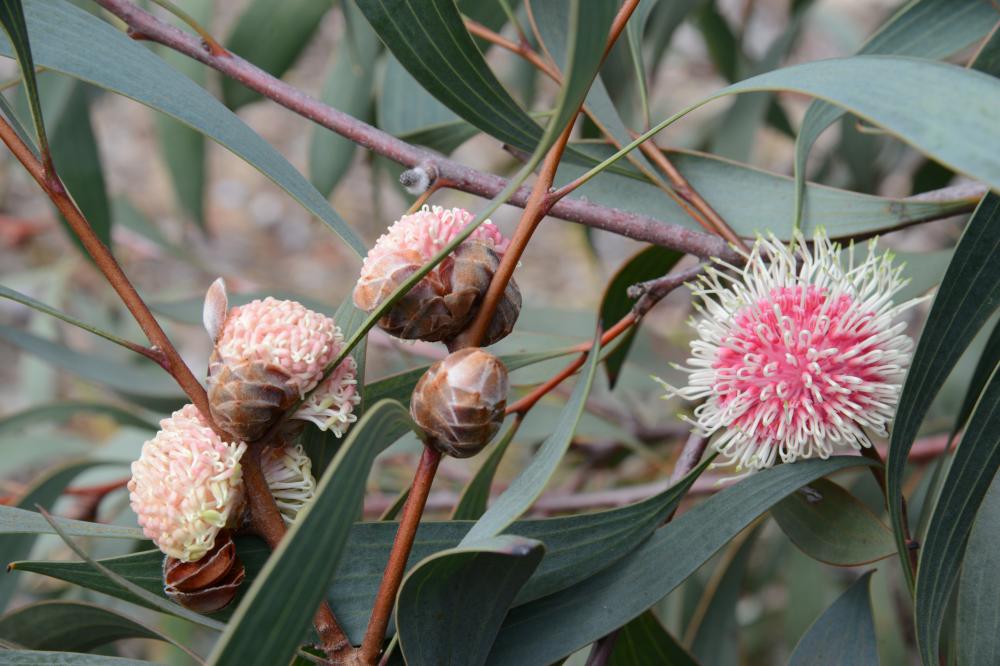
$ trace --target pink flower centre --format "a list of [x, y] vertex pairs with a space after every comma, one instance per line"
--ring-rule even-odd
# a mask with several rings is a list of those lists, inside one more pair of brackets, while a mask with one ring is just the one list
[[768, 297], [740, 310], [735, 315], [731, 334], [725, 338], [713, 364], [716, 379], [712, 398], [720, 408], [731, 411], [734, 425], [760, 443], [780, 441], [792, 434], [823, 436], [825, 432], [836, 431], [843, 422], [883, 399], [888, 368], [883, 364], [879, 330], [874, 325], [875, 313], [861, 310], [850, 296], [841, 294], [831, 298], [823, 288], [811, 285], [775, 288]]

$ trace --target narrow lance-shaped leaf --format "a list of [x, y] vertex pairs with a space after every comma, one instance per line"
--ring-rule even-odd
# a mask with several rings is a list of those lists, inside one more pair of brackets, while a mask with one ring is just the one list
[[[156, 114], [156, 129], [160, 147], [169, 172], [178, 203], [200, 228], [205, 228], [204, 192], [207, 179], [206, 148], [205, 136], [199, 131], [164, 114]], [[200, 62], [166, 47], [159, 47], [156, 52], [169, 64], [193, 80], [197, 85], [204, 87], [207, 81], [208, 68]], [[210, 31], [215, 7], [215, 0], [171, 0], [204, 28]]]
[[816, 621], [798, 643], [789, 660], [789, 666], [878, 666], [879, 660], [875, 628], [870, 599], [870, 579], [873, 572], [868, 572], [852, 584]]
[[956, 624], [963, 629], [956, 639], [957, 663], [972, 666], [986, 666], [997, 663], [1000, 658], [1000, 624], [996, 610], [997, 600], [1000, 596], [1000, 577], [996, 574], [1000, 566], [1000, 481], [996, 477], [993, 481], [977, 513], [969, 537], [959, 583], [956, 607]]
[[284, 663], [293, 655], [314, 611], [324, 596], [324, 583], [332, 578], [345, 547], [351, 526], [361, 511], [365, 484], [373, 459], [397, 437], [387, 437], [388, 432], [410, 424], [407, 410], [397, 402], [385, 401], [373, 406], [355, 426], [321, 479], [312, 502], [302, 511], [236, 610], [225, 631], [213, 650], [210, 660], [211, 664]]
[[[989, 0], [918, 0], [908, 3], [883, 25], [859, 50], [859, 55], [890, 55], [911, 56], [930, 59], [939, 59], [958, 51], [987, 34], [1000, 15]], [[810, 150], [821, 133], [846, 112], [841, 108], [825, 101], [816, 101], [810, 105], [801, 124], [797, 140], [794, 166], [796, 182], [796, 218], [801, 217], [803, 201], [801, 195], [804, 184], [806, 163]]]
[[534, 150], [542, 135], [542, 131], [509, 95], [489, 68], [465, 27], [454, 0], [430, 0], [418, 3], [413, 0], [359, 0], [358, 5], [377, 34], [396, 58], [423, 87], [458, 115], [492, 136], [526, 151]]
[[[728, 95], [764, 91], [784, 91], [801, 93], [830, 101], [894, 135], [916, 149], [957, 171], [983, 181], [992, 187], [1000, 188], [1000, 155], [988, 148], [982, 138], [994, 130], [993, 108], [1000, 105], [1000, 88], [992, 76], [953, 65], [917, 59], [883, 56], [857, 56], [848, 58], [816, 61], [792, 66], [755, 76], [722, 89], [667, 118], [587, 173], [589, 178], [612, 165], [641, 143], [692, 111], [714, 100]], [[949, 98], [925, 95], [924, 91], [931, 88], [949, 89]], [[949, 115], [954, 121], [943, 126], [935, 120], [942, 115]], [[977, 102], [956, 105], [955, 101], [965, 99]]]
[[[359, 119], [369, 119], [372, 107], [372, 88], [375, 78], [375, 61], [379, 51], [379, 41], [352, 0], [342, 3], [345, 26], [335, 53], [334, 60], [321, 93], [321, 101]], [[354, 143], [323, 127], [317, 126], [312, 129], [312, 139], [309, 145], [309, 168], [310, 180], [322, 194], [328, 196], [347, 171], [353, 160], [357, 147]], [[322, 3], [310, 2], [316, 6]]]
[[622, 627], [618, 634], [613, 653], [608, 662], [609, 666], [634, 666], [638, 664], [658, 664], [662, 666], [698, 666], [694, 659], [663, 626], [652, 611], [647, 611]]
[[10, 0], [0, 4], [0, 23], [11, 45], [20, 69], [23, 83], [26, 90], [37, 141], [43, 156], [50, 154], [48, 139], [45, 128], [35, 71], [35, 64], [24, 10], [21, 0]]
[[838, 566], [857, 566], [886, 558], [896, 552], [892, 531], [863, 503], [836, 483], [828, 480], [821, 480], [811, 484], [808, 492], [796, 493], [772, 507], [771, 514], [790, 540], [807, 555], [822, 562]]
[[397, 598], [395, 610], [399, 640], [407, 664], [411, 666], [461, 666], [484, 663], [508, 608], [521, 588], [539, 565], [545, 550], [541, 542], [515, 536], [497, 536], [467, 546], [441, 552], [420, 562], [404, 579]]
[[200, 658], [186, 647], [157, 630], [140, 623], [118, 612], [89, 603], [77, 601], [52, 600], [29, 604], [0, 617], [0, 638], [11, 641], [24, 648], [60, 651], [89, 651], [117, 640], [132, 638], [144, 638], [168, 642], [185, 652], [195, 660], [201, 662]]
[[[936, 296], [912, 360], [899, 401], [886, 462], [887, 492], [890, 519], [896, 538], [897, 548], [902, 559], [908, 559], [908, 546], [905, 542], [901, 505], [903, 477], [909, 452], [927, 410], [961, 355], [1000, 302], [1000, 238], [995, 231], [1000, 221], [1000, 196], [990, 193], [985, 197], [968, 223]], [[903, 568], [912, 587], [912, 574], [907, 566]]]
[[[47, 520], [35, 511], [6, 506], [0, 506], [0, 534], [55, 534], [55, 531]], [[74, 536], [129, 539], [141, 540], [145, 538], [141, 529], [132, 527], [127, 527], [67, 519], [58, 517], [54, 519], [67, 535]]]
[[915, 588], [915, 618], [917, 643], [924, 664], [938, 664], [941, 628], [959, 576], [967, 540], [977, 513], [1000, 466], [1000, 382], [1000, 367], [996, 367], [972, 414], [966, 431], [954, 455], [929, 523], [926, 537], [921, 548]]
[[594, 641], [639, 615], [681, 583], [725, 544], [771, 506], [802, 486], [841, 469], [871, 463], [855, 455], [821, 460], [806, 460], [756, 473], [690, 510], [656, 533], [621, 561], [578, 584], [511, 610], [490, 656], [489, 664], [551, 663]]
[[[284, 0], [280, 3], [269, 0], [253, 0], [243, 12], [226, 41], [227, 48], [278, 78], [282, 77], [309, 43], [323, 16], [331, 7], [331, 2], [320, 0]], [[236, 80], [227, 77], [222, 80], [223, 99], [227, 106], [234, 109], [260, 99], [260, 94], [245, 87]]]

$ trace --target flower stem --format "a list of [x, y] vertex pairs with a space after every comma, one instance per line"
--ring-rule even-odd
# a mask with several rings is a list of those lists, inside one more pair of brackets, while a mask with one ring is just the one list
[[406, 569], [406, 565], [434, 477], [442, 456], [440, 452], [426, 445], [414, 478], [413, 484], [404, 508], [382, 580], [374, 603], [371, 618], [358, 654], [359, 664], [374, 664], [379, 655], [398, 589]]

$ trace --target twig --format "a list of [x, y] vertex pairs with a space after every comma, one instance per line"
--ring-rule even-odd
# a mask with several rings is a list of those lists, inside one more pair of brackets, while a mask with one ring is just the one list
[[49, 173], [41, 162], [5, 120], [0, 117], [0, 138], [45, 192], [63, 216], [99, 269], [119, 296], [153, 346], [152, 351], [163, 356], [162, 366], [170, 374], [207, 420], [211, 422], [208, 401], [205, 390], [187, 366], [127, 277], [107, 247], [103, 244], [66, 190], [55, 172]]
[[425, 445], [419, 465], [414, 477], [414, 482], [404, 507], [385, 572], [374, 603], [370, 620], [358, 656], [360, 664], [371, 664], [375, 662], [380, 652], [396, 595], [404, 574], [411, 547], [425, 507], [434, 476], [441, 459], [441, 453]]
[[[231, 53], [224, 57], [213, 56], [202, 48], [197, 39], [149, 14], [127, 0], [95, 0], [99, 4], [149, 40], [154, 41], [193, 58], [234, 79], [296, 113], [319, 124], [370, 150], [408, 167], [413, 167], [424, 163], [433, 164], [448, 187], [486, 198], [493, 198], [508, 184], [505, 178], [473, 169], [426, 149], [414, 146], [315, 99]], [[732, 261], [739, 257], [723, 239], [650, 217], [581, 200], [566, 198], [555, 203], [547, 213], [551, 216], [703, 257], [716, 256]], [[525, 207], [531, 190], [522, 186], [508, 201], [511, 205]]]

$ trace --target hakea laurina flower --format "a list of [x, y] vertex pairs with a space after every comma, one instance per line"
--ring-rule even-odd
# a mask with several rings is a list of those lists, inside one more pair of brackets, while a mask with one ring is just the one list
[[[391, 307], [379, 322], [379, 326], [397, 338], [451, 342], [469, 326], [509, 243], [491, 222], [485, 221], [445, 259]], [[408, 278], [453, 240], [475, 218], [470, 212], [459, 208], [424, 207], [420, 211], [401, 217], [378, 240], [365, 259], [353, 296], [355, 306], [369, 313], [378, 307]], [[515, 282], [510, 280], [483, 344], [489, 345], [503, 338], [512, 330], [521, 306], [521, 296]]]
[[343, 335], [332, 318], [310, 310], [298, 302], [267, 298], [228, 310], [224, 283], [219, 279], [207, 292], [204, 315], [205, 325], [215, 344], [210, 360], [207, 382], [212, 415], [221, 428], [243, 440], [252, 441], [262, 436], [283, 413], [312, 392], [291, 418], [311, 422], [340, 436], [356, 418], [352, 410], [360, 401], [356, 379], [356, 362], [347, 356], [318, 388], [324, 370], [341, 352], [344, 342]]
[[486, 446], [502, 424], [509, 386], [508, 372], [504, 364], [495, 356], [479, 348], [467, 348], [455, 352], [432, 365], [417, 383], [410, 401], [410, 415], [419, 428], [426, 444], [448, 455], [461, 458], [473, 456]]
[[193, 405], [188, 404], [160, 423], [161, 429], [152, 439], [144, 443], [139, 460], [132, 464], [132, 477], [128, 484], [131, 505], [145, 534], [167, 555], [185, 562], [197, 561], [211, 550], [218, 532], [240, 516], [244, 492], [240, 459], [246, 448], [245, 444], [224, 442], [208, 425]]
[[261, 465], [264, 477], [286, 524], [290, 526], [299, 512], [314, 495], [316, 488], [316, 481], [311, 472], [311, 461], [301, 445], [288, 445], [280, 447], [271, 447], [262, 452]]
[[818, 232], [811, 251], [800, 233], [787, 247], [773, 236], [757, 239], [743, 270], [723, 265], [732, 274], [710, 267], [693, 290], [701, 316], [694, 325], [699, 337], [691, 343], [687, 387], [670, 388], [666, 396], [705, 401], [694, 410], [693, 424], [703, 437], [722, 431], [712, 443], [724, 462], [751, 471], [803, 458], [830, 456], [833, 452], [871, 446], [866, 430], [884, 438], [895, 409], [914, 342], [903, 333], [906, 323], [894, 323], [895, 317], [921, 299], [895, 305], [892, 297], [905, 285], [890, 253], [876, 254], [872, 240], [865, 259], [855, 265], [852, 252], [846, 268], [839, 262], [840, 247]]

